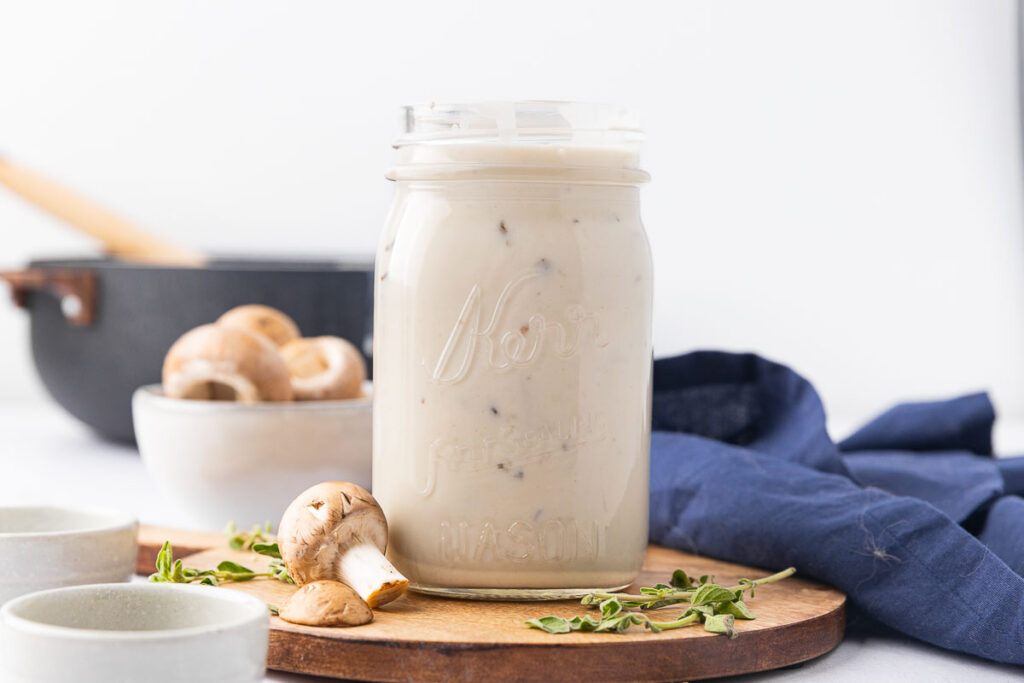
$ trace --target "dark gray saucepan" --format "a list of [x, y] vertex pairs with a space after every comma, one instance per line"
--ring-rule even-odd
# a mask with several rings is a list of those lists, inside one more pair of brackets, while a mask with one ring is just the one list
[[188, 329], [213, 321], [230, 308], [256, 302], [281, 309], [295, 320], [304, 336], [337, 335], [352, 341], [369, 359], [372, 328], [372, 263], [368, 260], [349, 263], [228, 260], [214, 260], [204, 267], [153, 266], [101, 259], [34, 260], [26, 270], [0, 273], [9, 283], [16, 303], [26, 308], [31, 318], [31, 345], [35, 366], [47, 390], [62, 407], [107, 438], [132, 442], [131, 395], [138, 386], [160, 381], [163, 358], [172, 343]]

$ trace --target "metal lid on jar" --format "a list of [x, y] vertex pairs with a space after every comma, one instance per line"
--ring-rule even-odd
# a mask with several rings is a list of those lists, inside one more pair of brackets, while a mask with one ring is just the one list
[[637, 184], [650, 178], [639, 166], [639, 152], [643, 136], [637, 113], [620, 105], [548, 101], [520, 101], [414, 105], [403, 108], [405, 131], [394, 143], [399, 158], [387, 177], [396, 180], [451, 178], [455, 179], [484, 178], [584, 181]]

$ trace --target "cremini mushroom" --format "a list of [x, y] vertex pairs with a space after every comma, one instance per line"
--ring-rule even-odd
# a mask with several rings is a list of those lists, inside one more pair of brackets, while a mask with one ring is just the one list
[[249, 304], [236, 307], [226, 312], [215, 322], [219, 325], [237, 328], [262, 335], [267, 338], [277, 346], [281, 346], [301, 336], [299, 329], [294, 321], [284, 313], [272, 307], [256, 304]]
[[292, 397], [291, 383], [287, 368], [276, 347], [263, 337], [238, 329], [208, 323], [186, 333], [175, 342], [166, 355], [162, 373], [164, 395], [175, 398], [210, 400], [226, 400], [248, 403], [260, 401], [290, 401]]
[[293, 623], [314, 626], [354, 626], [368, 623], [373, 620], [372, 610], [364, 600], [350, 587], [340, 582], [328, 580], [319, 580], [301, 586], [280, 610], [279, 615], [281, 619]]
[[388, 535], [387, 523], [382, 510], [369, 492], [356, 484], [345, 482], [324, 482], [311, 487], [295, 498], [286, 510], [279, 525], [278, 540], [281, 556], [291, 577], [300, 585], [324, 579], [340, 581], [351, 587], [372, 609], [400, 597], [408, 588], [408, 580], [396, 570], [384, 556]]
[[366, 376], [365, 360], [353, 344], [342, 338], [329, 336], [292, 340], [280, 349], [292, 378], [292, 387], [296, 400], [349, 399], [360, 395], [362, 383]]

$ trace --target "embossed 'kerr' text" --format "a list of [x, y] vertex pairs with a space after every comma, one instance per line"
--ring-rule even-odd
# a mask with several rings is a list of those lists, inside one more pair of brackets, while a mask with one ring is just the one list
[[544, 347], [550, 347], [559, 358], [569, 358], [575, 355], [582, 341], [590, 337], [598, 347], [608, 343], [601, 338], [597, 317], [578, 304], [566, 305], [564, 321], [547, 320], [540, 312], [529, 315], [527, 325], [509, 324], [504, 318], [507, 311], [522, 294], [526, 282], [545, 275], [547, 268], [536, 267], [519, 274], [504, 287], [486, 321], [482, 327], [482, 289], [479, 284], [473, 284], [468, 294], [431, 374], [432, 381], [441, 384], [454, 384], [465, 378], [478, 355], [483, 354], [489, 366], [495, 371], [502, 372], [512, 368], [528, 366], [536, 360]]

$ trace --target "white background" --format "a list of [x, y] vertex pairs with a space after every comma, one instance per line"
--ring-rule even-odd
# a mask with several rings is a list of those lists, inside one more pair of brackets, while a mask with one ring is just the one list
[[[157, 234], [215, 252], [287, 255], [370, 254], [389, 204], [392, 189], [384, 179], [402, 103], [435, 100], [542, 98], [623, 102], [640, 109], [649, 135], [645, 162], [654, 177], [642, 200], [656, 262], [656, 347], [659, 355], [707, 347], [757, 351], [790, 363], [813, 379], [832, 413], [848, 424], [894, 401], [989, 388], [1003, 414], [1024, 419], [1024, 229], [1015, 3], [1011, 0], [799, 0], [426, 2], [422, 0], [181, 2], [0, 0], [0, 153], [75, 188]], [[101, 444], [59, 412], [42, 406], [28, 351], [26, 315], [0, 300], [0, 454], [13, 453], [0, 480], [0, 499], [8, 502], [109, 500], [153, 522], [177, 523], [128, 448]], [[1007, 680], [1008, 669], [896, 639], [865, 637], [852, 628], [840, 649], [800, 670], [772, 673], [750, 680]], [[87, 253], [92, 245], [0, 188], [0, 268], [22, 265], [31, 257]]]
[[[701, 347], [759, 351], [794, 365], [815, 382], [833, 413], [860, 417], [898, 399], [932, 397], [989, 387], [1002, 413], [1024, 415], [1024, 236], [1014, 3], [1009, 0], [598, 2], [269, 2], [0, 2], [0, 153], [75, 188], [150, 230], [187, 245], [219, 252], [274, 254], [371, 254], [392, 193], [384, 178], [401, 103], [447, 99], [552, 98], [626, 102], [642, 112], [648, 134], [645, 162], [654, 177], [642, 199], [656, 264], [656, 349], [659, 356]], [[31, 257], [86, 252], [92, 245], [0, 188], [0, 267], [19, 266]], [[41, 395], [28, 355], [26, 317], [10, 305], [0, 305], [0, 399]]]

